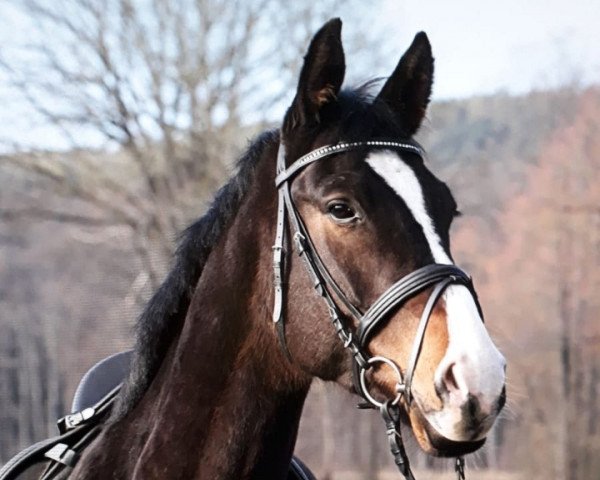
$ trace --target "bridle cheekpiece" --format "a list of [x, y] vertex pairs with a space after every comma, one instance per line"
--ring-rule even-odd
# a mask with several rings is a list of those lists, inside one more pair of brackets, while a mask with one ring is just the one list
[[[468, 287], [481, 314], [481, 310], [470, 276], [453, 264], [428, 264], [408, 274], [393, 284], [363, 313], [353, 305], [333, 278], [322, 261], [294, 204], [291, 196], [290, 185], [296, 175], [309, 165], [324, 158], [360, 148], [390, 150], [410, 153], [425, 157], [422, 148], [414, 143], [382, 140], [354, 142], [343, 142], [318, 148], [299, 158], [286, 168], [285, 147], [280, 143], [278, 152], [275, 185], [278, 190], [278, 202], [276, 232], [273, 248], [274, 292], [273, 320], [276, 326], [281, 346], [288, 359], [292, 360], [286, 341], [284, 316], [284, 268], [286, 240], [286, 222], [290, 224], [291, 234], [297, 254], [301, 257], [317, 293], [324, 299], [329, 311], [330, 318], [341, 340], [353, 357], [353, 379], [356, 391], [367, 402], [362, 406], [379, 409], [385, 422], [390, 448], [399, 469], [406, 479], [414, 479], [404, 448], [399, 426], [399, 404], [402, 397], [408, 406], [412, 401], [411, 385], [421, 350], [426, 328], [436, 303], [450, 285], [459, 284]], [[366, 349], [370, 339], [387, 318], [407, 301], [428, 288], [432, 289], [421, 316], [408, 365], [404, 372], [390, 359], [380, 356], [371, 356]], [[395, 399], [381, 401], [372, 396], [368, 389], [367, 373], [375, 364], [386, 364], [398, 377]], [[459, 457], [455, 468], [458, 478], [464, 478], [464, 461]], [[336, 300], [343, 305], [355, 322], [351, 322], [341, 311]]]

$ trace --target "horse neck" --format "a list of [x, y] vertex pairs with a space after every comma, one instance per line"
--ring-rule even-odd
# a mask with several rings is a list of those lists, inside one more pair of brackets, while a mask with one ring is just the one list
[[[134, 426], [139, 452], [128, 457], [138, 458], [131, 476], [135, 478], [209, 478], [213, 479], [254, 478], [285, 478], [295, 443], [299, 421], [310, 379], [290, 366], [282, 354], [270, 319], [271, 285], [271, 246], [275, 216], [275, 199], [266, 195], [264, 188], [251, 188], [223, 241], [211, 253], [195, 291], [181, 332], [171, 349], [151, 387], [138, 406], [124, 421]], [[274, 158], [262, 161], [262, 169], [274, 169]], [[258, 170], [255, 177], [272, 179], [273, 173]], [[255, 218], [259, 212], [266, 217]]]
[[[245, 231], [244, 214], [234, 223], [223, 246], [211, 255], [191, 304], [186, 321], [173, 356], [172, 367], [158, 418], [178, 425], [175, 435], [184, 447], [188, 445], [187, 462], [192, 451], [198, 452], [196, 477], [216, 479], [261, 478], [285, 478], [295, 442], [299, 420], [308, 386], [308, 379], [296, 377], [287, 367], [276, 340], [267, 307], [271, 297], [266, 290], [271, 284], [260, 279], [272, 270], [267, 260], [271, 253], [270, 248]], [[168, 417], [179, 410], [181, 419]], [[194, 478], [186, 472], [185, 478]], [[182, 427], [187, 431], [184, 439]]]

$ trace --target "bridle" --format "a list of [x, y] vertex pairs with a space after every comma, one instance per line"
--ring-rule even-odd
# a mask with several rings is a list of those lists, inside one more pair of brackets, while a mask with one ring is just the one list
[[[275, 185], [278, 190], [278, 206], [275, 242], [273, 246], [274, 291], [275, 289], [273, 316], [282, 349], [291, 362], [292, 359], [286, 343], [284, 317], [284, 283], [283, 274], [286, 240], [286, 225], [288, 218], [297, 254], [301, 257], [315, 289], [325, 302], [332, 322], [340, 339], [353, 357], [353, 379], [356, 391], [366, 402], [366, 408], [378, 408], [385, 422], [390, 449], [400, 472], [409, 480], [414, 479], [404, 447], [400, 430], [400, 410], [399, 403], [402, 397], [409, 406], [412, 401], [411, 384], [421, 350], [425, 331], [435, 305], [446, 289], [453, 284], [463, 285], [469, 289], [481, 314], [479, 303], [469, 275], [455, 265], [437, 264], [426, 265], [408, 274], [393, 284], [363, 313], [350, 301], [333, 278], [322, 261], [292, 200], [290, 186], [295, 176], [309, 165], [321, 159], [352, 150], [361, 149], [390, 149], [424, 156], [423, 150], [416, 144], [405, 142], [373, 140], [367, 141], [339, 143], [318, 148], [299, 158], [286, 168], [285, 147], [281, 142], [278, 151]], [[398, 366], [390, 359], [380, 356], [371, 356], [367, 350], [368, 343], [376, 331], [383, 326], [390, 314], [411, 298], [431, 286], [432, 290], [423, 310], [415, 337], [409, 362], [403, 374]], [[396, 398], [380, 401], [372, 396], [368, 388], [366, 374], [374, 365], [383, 363], [389, 366], [397, 375]], [[457, 457], [455, 469], [459, 479], [464, 479], [464, 460]], [[333, 296], [342, 304], [358, 326], [355, 330], [353, 325], [341, 311]]]

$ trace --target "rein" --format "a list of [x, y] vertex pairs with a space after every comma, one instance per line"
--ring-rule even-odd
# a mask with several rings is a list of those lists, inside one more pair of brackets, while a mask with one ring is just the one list
[[[284, 291], [283, 271], [285, 262], [287, 234], [285, 226], [289, 223], [295, 250], [302, 259], [316, 292], [322, 297], [328, 307], [330, 318], [339, 337], [353, 358], [353, 381], [356, 391], [367, 402], [359, 407], [378, 409], [384, 421], [390, 449], [399, 470], [407, 480], [414, 480], [400, 430], [400, 402], [402, 398], [408, 406], [412, 403], [411, 385], [421, 350], [426, 328], [436, 303], [450, 285], [455, 284], [463, 285], [469, 289], [480, 312], [480, 306], [469, 275], [454, 265], [429, 264], [410, 273], [393, 284], [363, 313], [350, 301], [333, 278], [322, 261], [292, 200], [290, 186], [295, 176], [307, 166], [329, 156], [361, 148], [392, 149], [424, 156], [423, 149], [412, 143], [389, 141], [365, 141], [340, 143], [319, 148], [299, 158], [286, 168], [285, 147], [280, 143], [278, 152], [275, 185], [278, 190], [278, 203], [276, 233], [273, 249], [274, 295], [273, 320], [276, 326], [282, 350], [288, 359], [292, 360], [285, 338]], [[380, 356], [371, 356], [367, 350], [369, 341], [378, 328], [384, 325], [391, 312], [400, 307], [408, 300], [429, 287], [433, 288], [423, 310], [415, 337], [409, 362], [404, 372], [390, 359]], [[385, 364], [393, 370], [398, 378], [395, 398], [379, 401], [370, 394], [367, 382], [367, 373], [375, 364]], [[455, 471], [459, 480], [464, 479], [464, 461], [461, 457], [456, 460]], [[333, 295], [345, 308], [358, 326], [356, 330], [340, 309]]]

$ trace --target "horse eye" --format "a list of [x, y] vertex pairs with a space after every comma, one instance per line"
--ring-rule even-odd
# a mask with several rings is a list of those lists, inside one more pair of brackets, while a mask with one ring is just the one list
[[347, 222], [356, 218], [356, 214], [354, 210], [350, 206], [343, 202], [338, 201], [328, 204], [328, 212], [334, 219]]

